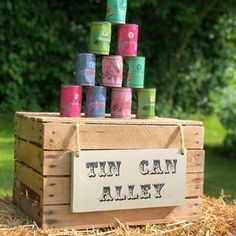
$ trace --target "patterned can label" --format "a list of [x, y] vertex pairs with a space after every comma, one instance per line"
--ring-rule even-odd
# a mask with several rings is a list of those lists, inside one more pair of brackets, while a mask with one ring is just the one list
[[137, 56], [137, 50], [138, 38], [138, 34], [139, 26], [134, 24], [126, 24], [122, 25], [119, 25], [118, 32], [118, 42], [117, 55], [126, 56]]
[[82, 88], [79, 86], [67, 85], [69, 86], [63, 86], [61, 87], [60, 106], [60, 115], [64, 117], [80, 117], [81, 113], [82, 94]]
[[90, 117], [103, 117], [105, 116], [106, 100], [106, 88], [101, 86], [95, 86], [93, 87], [88, 87], [86, 91], [86, 105], [85, 116]]
[[120, 87], [122, 86], [123, 72], [123, 58], [120, 56], [105, 56], [107, 57], [103, 57], [102, 64], [102, 82], [103, 86], [112, 87]]
[[127, 58], [128, 70], [128, 72], [125, 85], [126, 87], [137, 88], [143, 88], [144, 86], [145, 65], [145, 57], [133, 57], [131, 58]]
[[132, 90], [129, 88], [115, 88], [113, 89], [112, 89], [111, 108], [111, 116], [115, 118], [131, 118], [132, 97]]
[[156, 93], [156, 89], [152, 88], [153, 89], [149, 89], [145, 88], [146, 89], [137, 89], [138, 103], [138, 107], [136, 115], [137, 118], [142, 118], [147, 119], [155, 117], [155, 109]]
[[125, 24], [126, 18], [127, 4], [127, 0], [107, 0], [107, 8], [106, 17], [106, 21], [113, 23]]
[[89, 48], [89, 52], [100, 55], [109, 55], [110, 48], [111, 34], [111, 23], [107, 22], [92, 22], [91, 27], [90, 35]]
[[96, 65], [96, 58], [94, 54], [88, 53], [81, 53], [77, 55], [77, 57], [75, 65], [75, 71], [76, 81], [78, 85], [83, 85], [94, 86], [95, 84]]

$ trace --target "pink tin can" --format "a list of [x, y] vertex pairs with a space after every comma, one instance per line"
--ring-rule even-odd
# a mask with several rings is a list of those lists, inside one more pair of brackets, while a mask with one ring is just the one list
[[64, 86], [62, 84], [61, 88], [60, 105], [60, 115], [64, 117], [80, 117], [81, 113], [82, 94], [82, 88], [79, 86], [70, 85]]
[[132, 89], [130, 88], [114, 88], [112, 89], [111, 104], [111, 117], [118, 118], [131, 118], [132, 97]]
[[104, 56], [102, 62], [102, 85], [108, 87], [120, 87], [122, 86], [123, 70], [123, 60], [122, 56]]
[[117, 54], [123, 56], [137, 56], [137, 50], [138, 38], [138, 34], [139, 26], [135, 24], [126, 24], [122, 25], [119, 25], [118, 32], [118, 43]]

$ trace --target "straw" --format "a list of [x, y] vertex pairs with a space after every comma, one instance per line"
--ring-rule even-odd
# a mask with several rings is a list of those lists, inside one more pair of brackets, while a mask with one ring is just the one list
[[204, 204], [202, 218], [197, 222], [180, 222], [168, 224], [154, 225], [150, 225], [131, 227], [124, 225], [117, 218], [118, 227], [102, 229], [98, 229], [78, 230], [75, 228], [66, 229], [46, 230], [39, 229], [34, 222], [29, 219], [18, 209], [13, 205], [9, 197], [0, 197], [0, 235], [20, 235], [18, 236], [38, 235], [59, 236], [59, 235], [100, 236], [121, 236], [125, 235], [130, 236], [149, 236], [153, 235], [168, 236], [180, 236], [184, 235], [205, 236], [221, 236], [219, 235], [231, 236], [236, 235], [236, 202], [227, 203], [225, 199], [226, 198], [223, 194], [218, 198], [203, 197], [203, 202]]

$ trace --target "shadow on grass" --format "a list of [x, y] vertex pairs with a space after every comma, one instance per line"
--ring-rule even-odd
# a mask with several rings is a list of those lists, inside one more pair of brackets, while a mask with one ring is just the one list
[[229, 199], [236, 199], [236, 186], [235, 182], [236, 178], [236, 170], [235, 172], [236, 164], [236, 157], [229, 157], [227, 150], [222, 146], [206, 146], [205, 172], [205, 177], [204, 192], [206, 195], [218, 197], [221, 193], [223, 191], [226, 196], [230, 196]]

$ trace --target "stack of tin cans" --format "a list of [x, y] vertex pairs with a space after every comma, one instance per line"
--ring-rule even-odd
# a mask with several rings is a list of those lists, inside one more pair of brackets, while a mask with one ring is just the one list
[[[112, 89], [111, 98], [111, 117], [118, 118], [131, 118], [132, 96], [132, 89], [136, 92], [138, 99], [138, 105], [136, 115], [137, 118], [153, 118], [155, 115], [155, 111], [156, 89], [152, 89], [144, 88], [145, 57], [137, 56], [139, 26], [136, 24], [126, 24], [127, 0], [107, 0], [107, 4], [106, 21], [91, 22], [89, 46], [88, 53], [78, 53], [75, 65], [75, 79], [77, 85], [61, 86], [61, 101], [60, 108], [61, 116], [79, 117], [81, 108], [82, 98], [82, 86], [86, 91], [86, 95], [85, 116], [90, 117], [105, 117], [106, 99], [106, 88], [109, 87]], [[117, 43], [116, 55], [109, 55], [110, 51], [112, 27], [118, 24]], [[96, 78], [96, 56], [102, 56], [102, 80], [100, 86], [95, 86]], [[123, 63], [127, 64], [126, 78], [123, 78]]]

